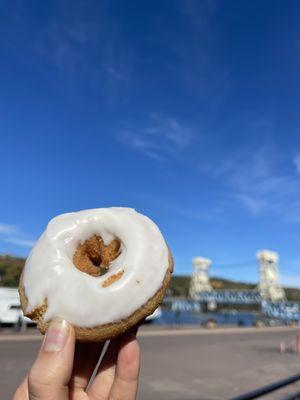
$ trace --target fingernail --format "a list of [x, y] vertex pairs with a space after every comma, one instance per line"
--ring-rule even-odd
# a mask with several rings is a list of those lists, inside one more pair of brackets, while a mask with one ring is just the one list
[[57, 352], [61, 351], [64, 347], [69, 333], [69, 324], [65, 320], [58, 318], [54, 318], [51, 322], [49, 327], [46, 333], [43, 349], [47, 352]]

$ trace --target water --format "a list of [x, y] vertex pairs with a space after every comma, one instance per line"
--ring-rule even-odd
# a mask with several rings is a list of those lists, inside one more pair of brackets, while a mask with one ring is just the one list
[[211, 320], [215, 321], [217, 325], [225, 325], [248, 326], [253, 326], [257, 319], [257, 314], [248, 312], [232, 312], [202, 313], [192, 312], [186, 311], [178, 312], [163, 310], [162, 315], [159, 319], [154, 320], [152, 323], [158, 325], [187, 324], [204, 325]]

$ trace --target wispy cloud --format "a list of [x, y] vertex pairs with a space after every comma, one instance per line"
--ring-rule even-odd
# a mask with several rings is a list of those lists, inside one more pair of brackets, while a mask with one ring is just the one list
[[157, 114], [150, 114], [143, 123], [136, 125], [126, 123], [118, 137], [123, 143], [128, 145], [134, 149], [145, 155], [160, 161], [164, 160], [168, 157], [177, 156], [189, 147], [194, 137], [192, 129], [185, 126], [179, 122], [177, 118], [171, 117], [167, 117]]
[[29, 248], [33, 246], [35, 241], [29, 238], [30, 235], [23, 231], [17, 226], [12, 224], [0, 223], [0, 241], [17, 245], [18, 246], [24, 247], [28, 247]]
[[0, 223], [0, 235], [7, 234], [13, 234], [13, 233], [17, 232], [18, 228], [14, 225], [2, 223]]
[[295, 156], [294, 161], [294, 163], [296, 167], [297, 172], [300, 173], [300, 153], [299, 153]]
[[238, 193], [234, 195], [236, 199], [240, 200], [247, 209], [254, 215], [260, 213], [267, 205], [264, 199], [258, 198], [253, 197], [253, 194], [250, 195], [241, 193]]
[[[71, 85], [62, 85], [69, 90], [63, 90], [66, 96], [70, 90], [74, 97], [74, 89], [83, 81], [86, 88], [90, 88], [104, 95], [108, 104], [112, 103], [126, 96], [131, 79], [135, 56], [131, 43], [126, 39], [121, 24], [117, 24], [107, 2], [100, 2], [90, 8], [84, 4], [78, 3], [73, 5], [71, 19], [68, 6], [61, 3], [55, 3], [41, 25], [31, 8], [19, 2], [13, 6], [0, 4], [0, 12], [5, 22], [0, 25], [0, 38], [5, 38], [1, 43], [22, 62], [40, 71], [51, 70], [58, 77]], [[93, 9], [87, 19], [87, 11]]]
[[282, 159], [279, 154], [274, 148], [265, 146], [247, 152], [243, 152], [215, 168], [211, 167], [211, 172], [214, 177], [221, 180], [229, 192], [230, 196], [234, 198], [241, 203], [252, 215], [275, 213], [287, 221], [300, 222], [300, 180], [298, 175], [292, 169], [292, 160], [287, 161]]
[[10, 237], [6, 239], [5, 238], [5, 242], [14, 244], [22, 247], [26, 247], [30, 248], [34, 245], [35, 241], [31, 240], [16, 238], [18, 237]]

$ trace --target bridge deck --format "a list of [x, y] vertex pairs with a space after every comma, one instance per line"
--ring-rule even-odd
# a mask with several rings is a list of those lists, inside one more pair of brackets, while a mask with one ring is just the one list
[[215, 290], [207, 292], [198, 292], [193, 300], [169, 298], [164, 301], [167, 303], [171, 303], [172, 310], [188, 311], [199, 312], [203, 303], [215, 302], [217, 304], [249, 304], [247, 305], [255, 304], [259, 304], [261, 308], [261, 312], [266, 316], [272, 318], [277, 318], [287, 320], [300, 320], [300, 304], [298, 303], [286, 302], [288, 301], [283, 302], [273, 303], [263, 299], [257, 290]]

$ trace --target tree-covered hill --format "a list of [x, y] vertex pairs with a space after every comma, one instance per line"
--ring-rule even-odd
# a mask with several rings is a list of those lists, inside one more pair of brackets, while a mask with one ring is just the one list
[[[248, 290], [255, 289], [256, 285], [248, 283], [240, 282], [214, 277], [210, 279], [211, 286], [215, 289], [235, 289]], [[175, 296], [187, 296], [189, 291], [190, 280], [190, 276], [173, 276], [170, 285], [170, 289], [171, 293]], [[287, 300], [300, 302], [300, 289], [294, 288], [285, 288], [285, 292], [286, 294]]]
[[[0, 255], [0, 286], [17, 287], [20, 275], [25, 262], [25, 259], [8, 255]], [[178, 275], [172, 276], [172, 279], [169, 288], [169, 293], [175, 296], [188, 296], [190, 281], [190, 276]], [[254, 289], [256, 285], [247, 283], [240, 282], [214, 277], [212, 277], [210, 281], [214, 289]], [[300, 301], [300, 289], [290, 288], [286, 288], [285, 290], [288, 300], [293, 301]]]
[[[190, 280], [190, 276], [182, 276], [178, 275], [172, 277], [172, 280], [170, 284], [170, 289], [174, 296], [187, 296], [189, 291]], [[213, 277], [209, 280], [211, 284], [214, 289], [254, 289], [255, 285], [253, 284], [238, 282], [220, 278]], [[299, 299], [300, 297], [300, 290], [299, 292]]]
[[20, 275], [25, 262], [26, 261], [22, 258], [16, 257], [8, 255], [0, 255], [0, 286], [17, 287]]

